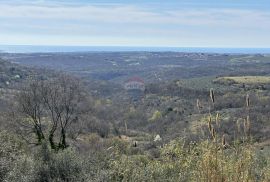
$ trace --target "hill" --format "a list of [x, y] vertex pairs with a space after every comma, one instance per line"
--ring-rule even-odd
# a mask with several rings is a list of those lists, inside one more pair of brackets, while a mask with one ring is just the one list
[[[26, 179], [53, 179], [57, 178], [82, 180], [113, 181], [138, 179], [140, 181], [150, 181], [154, 178], [174, 181], [178, 179], [193, 181], [199, 177], [207, 177], [213, 180], [222, 179], [233, 180], [237, 179], [268, 180], [270, 162], [267, 158], [269, 151], [270, 125], [269, 121], [270, 97], [268, 63], [264, 60], [259, 63], [230, 62], [233, 57], [239, 59], [248, 55], [164, 53], [82, 53], [14, 54], [1, 54], [5, 60], [0, 60], [1, 79], [0, 116], [1, 155], [5, 156], [0, 172], [7, 179], [13, 179], [12, 173], [19, 174]], [[140, 76], [139, 81], [145, 88], [140, 99], [134, 100], [130, 92], [123, 85], [127, 79], [136, 75]], [[27, 174], [22, 166], [31, 168]], [[235, 167], [241, 172], [235, 172]]]

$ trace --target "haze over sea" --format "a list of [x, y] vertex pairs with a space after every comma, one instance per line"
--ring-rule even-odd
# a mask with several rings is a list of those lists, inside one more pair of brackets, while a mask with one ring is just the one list
[[0, 52], [9, 53], [38, 53], [61, 52], [127, 52], [131, 51], [131, 52], [135, 51], [158, 52], [187, 52], [192, 53], [190, 52], [207, 53], [216, 53], [249, 54], [270, 54], [270, 48], [228, 48], [194, 47], [139, 47], [117, 46], [47, 46], [25, 45], [0, 45]]

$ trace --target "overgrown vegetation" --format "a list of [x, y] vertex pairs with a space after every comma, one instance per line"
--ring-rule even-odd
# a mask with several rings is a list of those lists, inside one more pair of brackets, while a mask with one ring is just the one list
[[[226, 76], [217, 78], [210, 76], [188, 79], [179, 79], [172, 81], [146, 84], [145, 96], [142, 100], [135, 103], [130, 101], [128, 94], [117, 85], [103, 81], [82, 80], [71, 75], [48, 72], [44, 72], [44, 76], [34, 74], [23, 77], [9, 85], [3, 84], [0, 95], [0, 181], [60, 181], [176, 181], [211, 181], [215, 182], [234, 181], [270, 181], [269, 115], [270, 99], [267, 77], [241, 76]], [[20, 72], [21, 67], [17, 66], [15, 71]], [[241, 85], [244, 79], [245, 86]], [[7, 61], [4, 66], [9, 66]], [[232, 84], [230, 79], [235, 79]]]
[[63, 151], [55, 152], [51, 150], [45, 143], [39, 148], [27, 155], [23, 154], [17, 155], [17, 150], [13, 148], [8, 150], [9, 156], [4, 158], [5, 153], [1, 152], [1, 179], [8, 181], [105, 181], [199, 181], [270, 181], [270, 162], [269, 157], [262, 151], [257, 150], [249, 144], [235, 145], [231, 144], [229, 148], [224, 148], [223, 143], [217, 143], [212, 141], [208, 141], [185, 143], [184, 139], [176, 139], [158, 149], [159, 157], [155, 158], [149, 154], [137, 154], [131, 147], [118, 139], [114, 139], [107, 144], [110, 148], [104, 148], [90, 153], [90, 156], [80, 154], [70, 148]]

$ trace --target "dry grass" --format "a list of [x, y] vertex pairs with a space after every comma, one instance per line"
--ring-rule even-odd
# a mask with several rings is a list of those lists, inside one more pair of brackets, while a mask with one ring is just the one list
[[270, 84], [270, 76], [239, 76], [235, 77], [220, 77], [213, 81], [215, 82], [219, 82], [224, 83], [229, 82], [233, 82], [237, 84]]
[[263, 55], [265, 56], [257, 55], [248, 55], [250, 56], [245, 56], [237, 57], [230, 59], [230, 62], [237, 63], [260, 63], [269, 62], [270, 60], [270, 59], [269, 55]]

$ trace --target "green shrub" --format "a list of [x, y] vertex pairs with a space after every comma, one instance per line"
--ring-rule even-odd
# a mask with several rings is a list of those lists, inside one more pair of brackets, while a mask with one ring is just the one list
[[50, 150], [50, 149], [47, 144], [43, 144], [42, 148], [40, 150], [35, 158], [36, 158], [35, 163], [35, 181], [79, 181], [84, 181], [86, 177], [84, 174], [84, 164], [82, 159], [71, 149], [64, 150], [57, 152]]
[[25, 144], [18, 139], [18, 137], [13, 134], [6, 131], [0, 131], [0, 181], [4, 179], [5, 179], [6, 175], [11, 171], [13, 166], [17, 159], [19, 161], [25, 151]]

